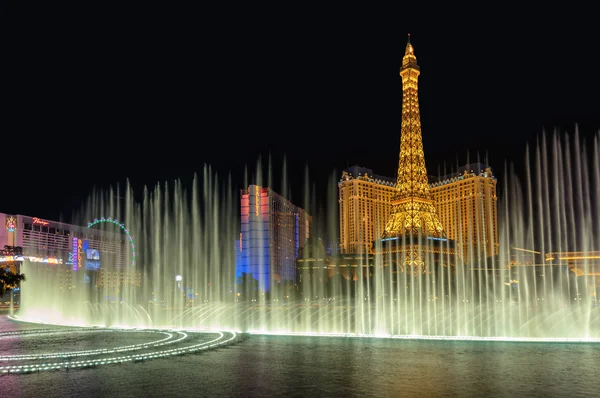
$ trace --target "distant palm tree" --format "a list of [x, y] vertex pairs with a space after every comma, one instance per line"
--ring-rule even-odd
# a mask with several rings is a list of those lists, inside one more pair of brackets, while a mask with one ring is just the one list
[[9, 291], [19, 287], [21, 282], [26, 280], [25, 275], [8, 271], [6, 272], [0, 272], [0, 297], [7, 291]]
[[[26, 280], [25, 275], [20, 273], [12, 273], [8, 267], [6, 270], [0, 270], [0, 296], [4, 294], [7, 291], [9, 291], [19, 287], [21, 282]], [[18, 246], [11, 246], [5, 245], [4, 249], [0, 250], [0, 254], [6, 256], [22, 256], [23, 252], [22, 247]]]
[[11, 255], [15, 256], [24, 254], [23, 253], [23, 248], [19, 246], [13, 246], [5, 245], [3, 250], [0, 250], [0, 254], [9, 256]]

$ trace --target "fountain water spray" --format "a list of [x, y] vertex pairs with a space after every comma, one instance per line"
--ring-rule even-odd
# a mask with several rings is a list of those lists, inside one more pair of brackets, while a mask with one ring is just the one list
[[[240, 297], [240, 280], [236, 276], [235, 243], [239, 236], [239, 199], [233, 190], [231, 178], [223, 185], [208, 165], [188, 186], [179, 181], [161, 184], [137, 194], [131, 186], [94, 192], [75, 222], [84, 226], [101, 216], [121, 220], [135, 241], [135, 248], [125, 245], [129, 257], [135, 252], [136, 262], [120, 269], [119, 284], [98, 286], [79, 283], [67, 292], [59, 289], [61, 273], [23, 269], [28, 278], [22, 292], [21, 318], [69, 324], [125, 325], [139, 327], [234, 330], [262, 333], [270, 333], [474, 339], [562, 339], [578, 341], [600, 338], [600, 311], [596, 306], [595, 270], [591, 259], [583, 259], [574, 267], [552, 254], [597, 251], [600, 219], [599, 135], [590, 146], [575, 133], [573, 137], [543, 136], [527, 153], [524, 179], [520, 180], [510, 166], [506, 170], [499, 207], [499, 254], [465, 264], [461, 262], [432, 273], [416, 273], [402, 267], [395, 253], [365, 256], [357, 268], [352, 270], [329, 264], [322, 277], [313, 277], [296, 284], [294, 295], [278, 289], [278, 281], [270, 279], [271, 291]], [[336, 181], [332, 177], [323, 209], [325, 214], [312, 236], [335, 242], [338, 235]], [[315, 193], [307, 169], [303, 205], [310, 214], [315, 214]], [[263, 168], [259, 162], [254, 183], [263, 186]], [[107, 230], [116, 226], [109, 223], [97, 223], [93, 227]], [[285, 174], [280, 188], [285, 195], [289, 190]], [[115, 269], [115, 264], [102, 264], [107, 271]], [[273, 184], [269, 165], [267, 183]], [[140, 276], [139, 286], [133, 281], [137, 272]]]

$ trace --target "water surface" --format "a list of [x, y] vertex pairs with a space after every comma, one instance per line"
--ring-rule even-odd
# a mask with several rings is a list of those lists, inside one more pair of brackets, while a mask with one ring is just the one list
[[[385, 397], [418, 396], [595, 396], [600, 386], [596, 373], [600, 357], [600, 344], [470, 342], [458, 341], [419, 341], [328, 337], [252, 336], [247, 341], [228, 347], [193, 355], [135, 363], [104, 366], [92, 369], [51, 371], [32, 374], [0, 376], [0, 396], [7, 397], [117, 396], [121, 397], [216, 396], [308, 396], [313, 397], [362, 396]], [[38, 345], [15, 343], [10, 353], [26, 353], [23, 348], [49, 351], [68, 349], [64, 338], [48, 337]], [[36, 326], [14, 323], [1, 316], [0, 330], [30, 328]], [[94, 341], [91, 345], [98, 347], [111, 342]], [[3, 342], [0, 355], [8, 354]], [[86, 340], [78, 340], [78, 350]], [[109, 338], [98, 334], [97, 339]]]

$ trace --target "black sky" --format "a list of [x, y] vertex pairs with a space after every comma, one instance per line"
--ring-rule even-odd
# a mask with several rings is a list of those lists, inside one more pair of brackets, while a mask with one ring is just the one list
[[543, 129], [572, 132], [577, 122], [582, 135], [590, 137], [600, 129], [599, 33], [585, 11], [526, 16], [507, 9], [411, 10], [400, 4], [393, 9], [320, 5], [314, 9], [300, 3], [264, 7], [257, 4], [199, 7], [135, 5], [101, 6], [82, 3], [55, 5], [3, 4], [2, 23], [2, 148], [6, 183], [0, 199], [0, 211], [55, 219], [78, 203], [94, 185], [104, 186], [130, 179], [135, 186], [181, 177], [187, 179], [207, 163], [224, 175], [231, 172], [237, 189], [241, 187], [244, 167], [254, 170], [258, 156], [273, 158], [275, 182], [279, 182], [282, 159], [286, 155], [293, 198], [301, 198], [304, 168], [308, 165], [319, 196], [333, 173], [353, 164], [365, 165], [378, 174], [394, 176], [397, 164], [402, 93], [398, 71], [409, 31], [421, 69], [420, 98], [425, 154], [430, 175], [444, 167], [474, 161], [479, 152], [500, 173], [507, 159], [521, 164], [526, 142], [533, 142]]

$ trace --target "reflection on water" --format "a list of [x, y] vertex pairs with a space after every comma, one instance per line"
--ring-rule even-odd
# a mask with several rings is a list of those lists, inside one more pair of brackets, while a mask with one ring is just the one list
[[[600, 360], [600, 347], [592, 344], [505, 343], [489, 342], [429, 341], [320, 337], [251, 336], [249, 340], [241, 344], [201, 354], [140, 363], [71, 371], [44, 372], [37, 374], [0, 376], [0, 390], [5, 397], [117, 396], [121, 397], [150, 396], [371, 396], [382, 397], [417, 396], [537, 396], [591, 396], [598, 392], [595, 364]], [[1, 316], [0, 330], [36, 327], [31, 325], [13, 323]]]

